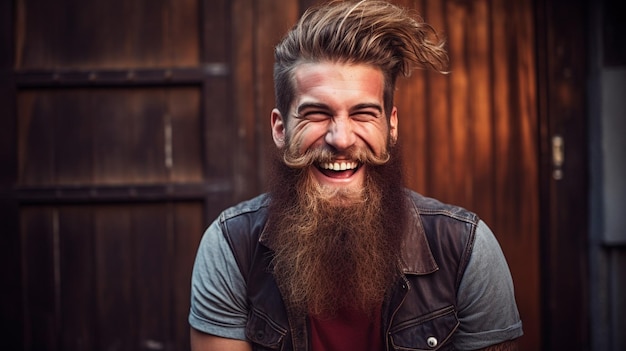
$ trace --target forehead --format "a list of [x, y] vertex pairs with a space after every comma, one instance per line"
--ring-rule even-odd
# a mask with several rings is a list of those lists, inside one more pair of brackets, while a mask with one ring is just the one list
[[384, 81], [384, 77], [380, 69], [366, 64], [357, 64], [326, 62], [318, 63], [301, 63], [294, 71], [293, 78], [296, 98], [294, 102], [298, 104], [300, 99], [349, 100], [367, 100], [367, 102], [381, 102], [383, 97]]

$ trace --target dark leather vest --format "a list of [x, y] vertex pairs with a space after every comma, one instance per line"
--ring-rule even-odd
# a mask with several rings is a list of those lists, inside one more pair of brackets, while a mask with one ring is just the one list
[[[402, 260], [402, 278], [389, 291], [382, 307], [382, 328], [383, 338], [386, 342], [386, 350], [453, 350], [451, 339], [459, 324], [457, 316], [456, 301], [457, 291], [471, 253], [478, 219], [476, 215], [461, 208], [444, 204], [438, 201], [407, 190], [412, 205], [409, 224], [400, 256]], [[269, 268], [273, 252], [267, 245], [263, 231], [267, 217], [268, 196], [263, 195], [251, 201], [257, 202], [259, 206], [247, 204], [249, 209], [223, 223], [225, 233], [247, 285], [247, 293], [250, 307], [246, 333], [255, 350], [310, 350], [306, 317], [286, 310], [279, 289]]]

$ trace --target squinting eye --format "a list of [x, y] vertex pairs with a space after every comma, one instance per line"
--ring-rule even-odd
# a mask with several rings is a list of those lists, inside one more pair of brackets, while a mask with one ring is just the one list
[[353, 115], [352, 114], [352, 118], [358, 121], [367, 121], [378, 118], [378, 114], [376, 113], [365, 112], [361, 112]]
[[329, 114], [325, 112], [318, 111], [314, 111], [316, 112], [311, 112], [303, 114], [303, 119], [309, 120], [312, 121], [322, 121], [331, 118], [330, 114]]

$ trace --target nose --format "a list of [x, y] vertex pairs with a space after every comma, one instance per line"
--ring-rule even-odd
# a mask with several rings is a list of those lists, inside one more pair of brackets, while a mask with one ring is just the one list
[[345, 150], [353, 146], [356, 141], [356, 137], [353, 130], [352, 121], [348, 118], [334, 118], [330, 124], [327, 132], [325, 138], [326, 143], [334, 148], [339, 151]]

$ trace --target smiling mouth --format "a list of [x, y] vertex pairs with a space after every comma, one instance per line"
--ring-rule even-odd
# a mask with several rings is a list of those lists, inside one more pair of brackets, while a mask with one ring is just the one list
[[333, 178], [347, 178], [354, 174], [358, 170], [360, 163], [353, 161], [339, 160], [332, 162], [323, 162], [318, 164], [317, 167], [325, 176]]

